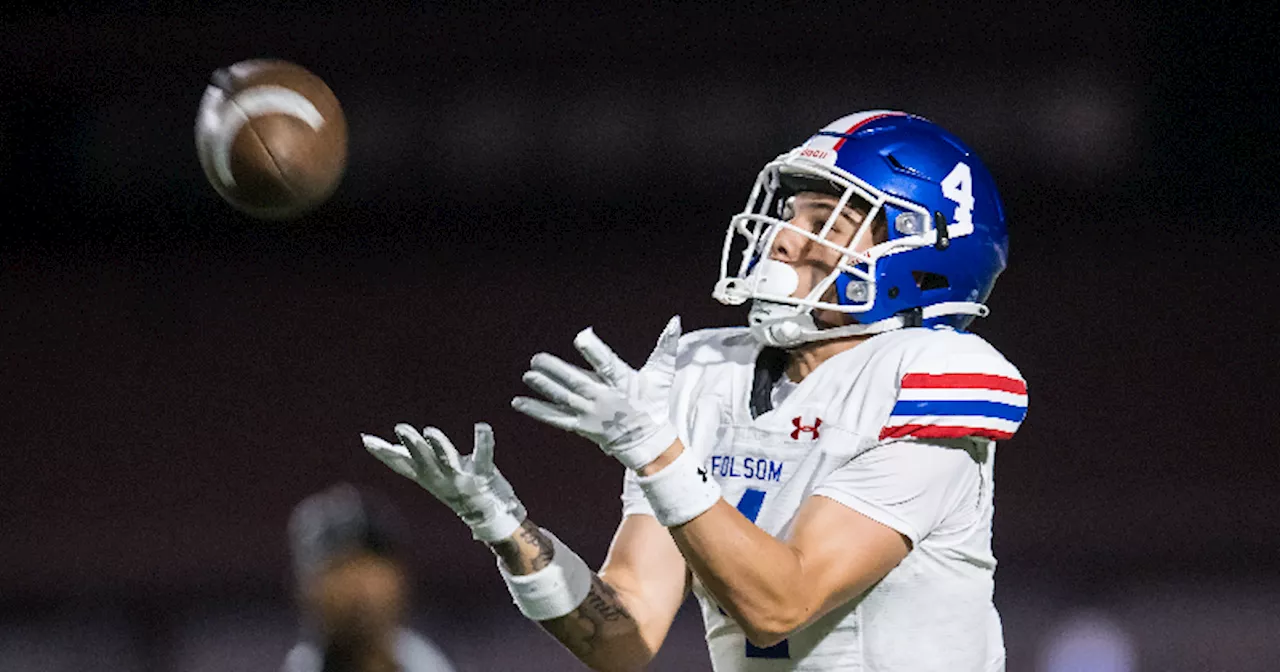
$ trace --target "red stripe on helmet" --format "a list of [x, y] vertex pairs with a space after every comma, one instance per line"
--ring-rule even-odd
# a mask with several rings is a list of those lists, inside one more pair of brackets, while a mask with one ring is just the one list
[[872, 116], [858, 122], [842, 133], [847, 137], [841, 137], [835, 144], [833, 149], [838, 151], [847, 139], [848, 135], [853, 133], [865, 125], [871, 122], [888, 117], [897, 116], [908, 116], [904, 113], [900, 112], [889, 112]]

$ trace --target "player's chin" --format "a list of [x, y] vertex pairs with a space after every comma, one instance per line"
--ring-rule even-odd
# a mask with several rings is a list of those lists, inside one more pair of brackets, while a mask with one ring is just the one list
[[851, 324], [855, 321], [850, 314], [827, 310], [815, 309], [812, 314], [815, 324], [821, 329], [829, 329]]

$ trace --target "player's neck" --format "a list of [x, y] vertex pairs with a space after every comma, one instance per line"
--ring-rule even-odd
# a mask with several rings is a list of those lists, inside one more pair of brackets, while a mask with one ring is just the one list
[[870, 336], [850, 336], [842, 338], [809, 343], [787, 350], [787, 364], [785, 370], [787, 377], [794, 382], [800, 382], [826, 360], [842, 352], [846, 351], [867, 340]]

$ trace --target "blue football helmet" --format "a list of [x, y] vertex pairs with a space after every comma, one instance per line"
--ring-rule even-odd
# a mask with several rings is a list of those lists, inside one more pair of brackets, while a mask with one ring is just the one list
[[[967, 145], [945, 130], [924, 118], [897, 111], [867, 111], [846, 116], [829, 124], [803, 144], [766, 165], [759, 174], [744, 211], [731, 218], [722, 252], [720, 276], [712, 296], [729, 306], [753, 301], [749, 322], [758, 339], [782, 348], [854, 334], [870, 334], [908, 326], [965, 328], [974, 317], [988, 314], [984, 302], [1007, 263], [1008, 241], [1004, 210], [990, 172]], [[777, 234], [785, 228], [841, 253], [834, 270], [803, 297], [791, 297], [797, 286], [795, 272], [789, 265], [768, 258]], [[791, 225], [789, 198], [802, 191], [821, 191], [841, 199], [823, 228], [817, 232]], [[867, 213], [852, 240], [863, 239], [879, 222], [879, 239], [862, 253], [828, 237], [845, 205]], [[815, 322], [812, 313], [816, 308], [850, 314], [853, 324], [826, 327]]]

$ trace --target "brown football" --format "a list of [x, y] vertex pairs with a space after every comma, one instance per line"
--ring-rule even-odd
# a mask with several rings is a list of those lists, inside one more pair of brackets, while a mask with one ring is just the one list
[[195, 127], [197, 154], [210, 184], [233, 206], [255, 217], [270, 219], [295, 218], [323, 203], [338, 186], [345, 168], [347, 153], [347, 125], [338, 100], [323, 80], [299, 65], [279, 60], [247, 60], [215, 71], [201, 101]]

